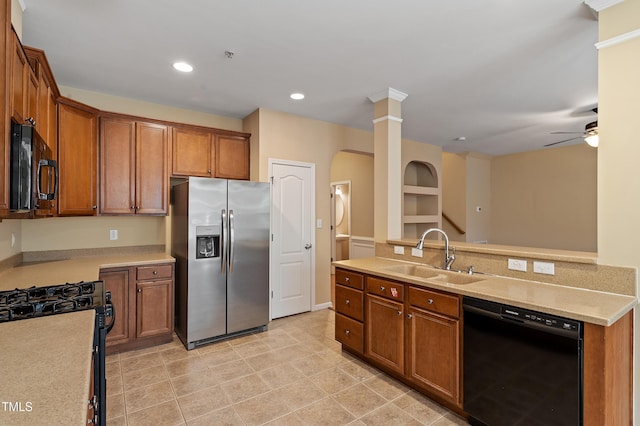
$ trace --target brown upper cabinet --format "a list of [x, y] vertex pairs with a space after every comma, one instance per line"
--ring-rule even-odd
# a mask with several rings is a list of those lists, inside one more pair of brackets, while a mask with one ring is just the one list
[[[46, 57], [44, 51], [26, 46], [24, 46], [24, 50], [33, 71], [37, 82], [28, 86], [31, 91], [34, 84], [38, 87], [33, 94], [29, 91], [28, 114], [35, 116], [35, 126], [37, 131], [51, 149], [53, 154], [53, 158], [57, 158], [57, 110], [56, 108], [57, 100], [60, 94]], [[33, 115], [30, 111], [34, 111]]]
[[58, 214], [62, 216], [89, 216], [96, 215], [98, 202], [97, 197], [98, 144], [97, 129], [98, 110], [66, 98], [60, 98], [58, 102], [59, 122], [59, 142], [58, 149], [59, 185]]
[[100, 214], [133, 214], [166, 215], [168, 211], [168, 134], [168, 129], [166, 125], [138, 121], [118, 115], [105, 115], [100, 118]]
[[248, 180], [250, 177], [249, 134], [208, 129], [195, 126], [175, 126], [172, 132], [172, 176], [193, 176]]
[[173, 127], [172, 132], [172, 176], [186, 176], [213, 177], [215, 172], [213, 170], [215, 153], [213, 132], [209, 130], [202, 130], [197, 128], [183, 127]]
[[216, 135], [215, 140], [215, 176], [221, 178], [249, 180], [250, 176], [250, 171], [249, 166], [250, 162], [249, 143], [249, 135], [243, 134], [232, 135], [232, 134], [221, 133]]
[[12, 34], [11, 53], [11, 63], [10, 67], [11, 71], [10, 96], [10, 108], [11, 118], [18, 123], [24, 123], [28, 116], [28, 92], [27, 82], [29, 78], [29, 74], [30, 66], [17, 34], [13, 30]]

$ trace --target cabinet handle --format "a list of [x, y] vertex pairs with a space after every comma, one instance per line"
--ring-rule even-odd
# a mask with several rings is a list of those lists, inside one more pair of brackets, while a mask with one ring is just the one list
[[412, 314], [408, 314], [407, 317], [409, 319], [413, 318], [412, 317]]
[[154, 270], [153, 273], [153, 275], [157, 275], [158, 274], [157, 270]]
[[344, 330], [346, 331], [344, 331], [346, 335], [349, 335], [350, 334], [350, 330], [346, 329]]
[[130, 210], [134, 210], [135, 206], [133, 205], [131, 205], [130, 208]]
[[401, 316], [402, 315], [402, 311], [398, 310], [397, 313], [398, 316]]
[[380, 286], [380, 291], [384, 292], [385, 291], [385, 287], [384, 286]]
[[432, 299], [427, 299], [427, 303], [429, 304], [433, 304], [434, 302], [434, 300]]
[[350, 304], [350, 300], [349, 299], [345, 299], [345, 304], [348, 305]]
[[140, 289], [139, 287], [137, 290], [138, 293], [141, 293], [142, 291], [141, 287]]
[[95, 209], [93, 210], [97, 209], [97, 205], [93, 205], [92, 208], [93, 209]]
[[350, 280], [350, 278], [349, 277], [345, 277], [345, 282], [349, 282]]
[[207, 171], [209, 175], [211, 175], [211, 171], [209, 168]]

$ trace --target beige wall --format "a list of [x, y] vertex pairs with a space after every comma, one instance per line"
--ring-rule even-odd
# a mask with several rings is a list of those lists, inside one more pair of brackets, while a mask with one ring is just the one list
[[315, 164], [315, 192], [315, 218], [323, 220], [323, 228], [315, 230], [316, 255], [315, 264], [315, 304], [330, 302], [330, 271], [331, 238], [329, 225], [330, 221], [330, 200], [329, 196], [331, 163], [337, 151], [348, 150], [372, 153], [373, 133], [329, 123], [261, 108], [245, 120], [246, 129], [255, 128], [255, 114], [259, 114], [259, 151], [257, 163], [251, 163], [252, 173], [257, 171], [259, 181], [268, 181], [268, 159], [277, 159], [311, 163]]
[[[491, 195], [492, 191], [491, 184], [491, 157], [476, 153], [470, 153], [466, 155], [466, 219], [466, 242], [490, 242], [491, 238], [490, 234], [491, 226]], [[476, 211], [476, 207], [480, 207], [480, 211]]]
[[373, 159], [372, 155], [361, 154], [348, 152], [337, 152], [334, 157], [331, 164], [330, 178], [331, 182], [344, 181], [351, 181], [351, 235], [356, 236], [373, 238], [373, 203], [374, 191], [373, 178], [374, 174]]
[[[460, 234], [448, 221], [443, 218], [443, 228], [451, 240], [471, 242], [491, 242], [490, 232], [491, 224], [491, 157], [477, 153], [463, 153], [459, 154], [443, 153], [443, 212], [465, 231], [465, 234]], [[481, 207], [481, 212], [476, 211], [476, 207]]]
[[570, 146], [496, 157], [491, 162], [491, 243], [500, 244], [597, 252], [596, 215], [597, 151], [584, 143]]
[[[640, 144], [638, 140], [638, 128], [640, 89], [640, 38], [636, 37], [618, 44], [602, 48], [598, 50], [599, 122], [600, 144], [598, 150], [598, 249], [599, 263], [640, 267], [640, 190], [638, 164], [640, 156]], [[640, 31], [640, 0], [627, 0], [601, 12], [599, 16], [600, 42], [632, 31]], [[637, 393], [640, 388], [640, 351], [637, 346], [640, 341], [640, 316], [635, 308], [635, 345], [634, 388], [636, 392], [634, 399], [636, 423], [640, 415], [640, 398]]]
[[[466, 154], [454, 154], [444, 152], [442, 156], [442, 210], [449, 218], [466, 231], [467, 201]], [[466, 241], [466, 235], [459, 233], [448, 221], [442, 218], [442, 228], [447, 234], [452, 241]]]
[[[165, 245], [165, 225], [166, 217], [151, 217], [103, 216], [101, 217], [64, 217], [22, 221], [22, 251], [26, 252], [33, 251], [74, 249], [147, 245]], [[109, 232], [112, 228], [118, 230], [118, 240], [109, 241]]]
[[[22, 252], [21, 226], [22, 220], [3, 220], [0, 224], [0, 260], [3, 260], [18, 254]], [[15, 243], [12, 248], [12, 233], [15, 239]]]
[[190, 110], [111, 95], [64, 86], [59, 86], [61, 95], [104, 111], [114, 112], [161, 120], [171, 121], [181, 123], [238, 131], [242, 131], [242, 120]]
[[19, 39], [22, 40], [22, 9], [18, 0], [11, 0], [11, 22], [17, 34]]

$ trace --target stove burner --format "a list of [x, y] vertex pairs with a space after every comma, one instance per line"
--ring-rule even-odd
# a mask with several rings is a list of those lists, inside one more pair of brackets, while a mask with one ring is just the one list
[[81, 282], [77, 283], [43, 287], [33, 287], [0, 292], [0, 322], [16, 320], [94, 308], [104, 304], [104, 296], [100, 297], [103, 287], [100, 281], [101, 287], [96, 291], [96, 282]]

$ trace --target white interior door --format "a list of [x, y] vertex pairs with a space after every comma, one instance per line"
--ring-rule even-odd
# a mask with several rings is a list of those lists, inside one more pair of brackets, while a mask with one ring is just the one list
[[313, 210], [315, 195], [313, 177], [314, 169], [312, 164], [281, 162], [271, 162], [271, 169], [273, 182], [272, 203], [272, 243], [271, 247], [272, 295], [271, 305], [272, 319], [312, 310], [312, 268], [314, 251]]

